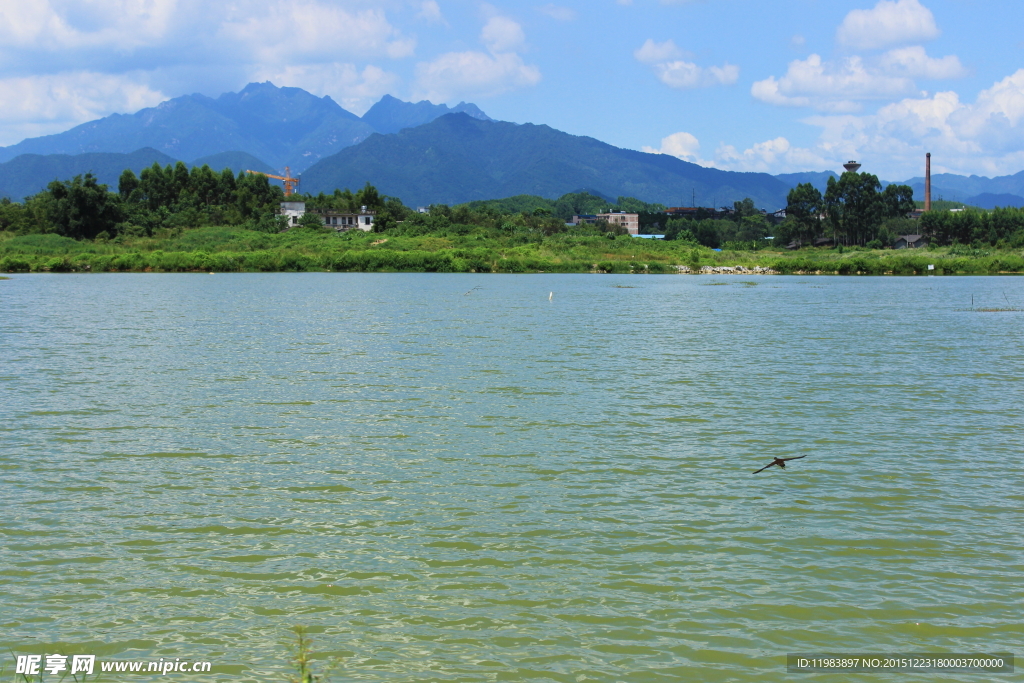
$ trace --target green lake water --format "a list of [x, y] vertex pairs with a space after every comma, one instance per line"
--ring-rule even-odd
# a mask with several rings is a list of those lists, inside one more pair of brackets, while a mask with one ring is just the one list
[[[168, 674], [167, 680], [284, 681], [290, 626], [307, 625], [319, 656], [338, 659], [333, 681], [869, 681], [907, 680], [908, 674], [786, 675], [789, 652], [1015, 652], [1024, 638], [1024, 478], [1024, 312], [972, 308], [1024, 308], [1024, 278], [357, 274], [325, 274], [27, 275], [0, 282], [0, 647], [7, 681], [16, 653], [93, 653], [102, 659], [179, 658], [213, 661], [213, 675]], [[909, 677], [929, 681], [1021, 680], [1019, 673], [997, 677], [957, 674]], [[775, 456], [808, 458], [752, 476]]]

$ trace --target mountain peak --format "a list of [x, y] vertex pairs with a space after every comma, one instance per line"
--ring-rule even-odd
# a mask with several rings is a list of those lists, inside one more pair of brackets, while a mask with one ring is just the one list
[[396, 133], [403, 129], [416, 127], [430, 122], [442, 116], [452, 113], [464, 113], [479, 120], [491, 120], [488, 116], [474, 104], [462, 102], [450, 109], [446, 104], [434, 104], [424, 99], [415, 103], [403, 101], [390, 95], [385, 95], [363, 115], [362, 120], [377, 131], [383, 134]]
[[74, 155], [93, 152], [126, 153], [146, 147], [185, 161], [229, 151], [245, 152], [280, 169], [287, 165], [298, 172], [318, 159], [364, 139], [375, 131], [329, 97], [319, 97], [300, 88], [280, 87], [268, 81], [248, 84], [238, 92], [223, 93], [215, 99], [199, 94], [177, 97], [129, 115], [116, 114], [82, 124], [62, 133], [23, 141], [0, 150], [0, 163], [24, 153]]

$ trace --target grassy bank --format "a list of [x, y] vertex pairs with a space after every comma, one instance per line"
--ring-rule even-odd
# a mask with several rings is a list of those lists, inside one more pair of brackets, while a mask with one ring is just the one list
[[694, 269], [705, 266], [735, 266], [769, 268], [780, 273], [865, 274], [977, 274], [1024, 273], [1024, 253], [1020, 250], [974, 250], [958, 246], [920, 250], [806, 249], [794, 252], [758, 251], [715, 251], [683, 242], [561, 233], [549, 236], [506, 235], [497, 230], [454, 225], [451, 230], [411, 236], [354, 232], [341, 235], [300, 228], [276, 235], [234, 227], [209, 227], [180, 231], [160, 231], [152, 237], [120, 238], [115, 241], [75, 240], [53, 234], [15, 235], [0, 232], [0, 272], [249, 272], [324, 271], [393, 272], [556, 272], [673, 273], [680, 264]]

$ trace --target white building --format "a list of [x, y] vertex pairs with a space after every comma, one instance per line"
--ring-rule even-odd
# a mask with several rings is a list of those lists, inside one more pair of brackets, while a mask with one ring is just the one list
[[287, 218], [289, 226], [293, 226], [298, 224], [299, 220], [305, 213], [305, 202], [281, 202], [278, 214]]
[[327, 210], [317, 211], [321, 216], [326, 226], [331, 227], [340, 232], [342, 232], [354, 229], [358, 229], [368, 232], [372, 231], [376, 212], [368, 210], [366, 206], [362, 206], [359, 213], [344, 213]]
[[[310, 210], [319, 215], [325, 226], [330, 227], [340, 232], [357, 229], [367, 232], [372, 231], [376, 212], [369, 210], [363, 205], [358, 213], [345, 213], [328, 210]], [[304, 202], [281, 202], [278, 214], [288, 218], [289, 227], [298, 225], [300, 220], [307, 212]]]

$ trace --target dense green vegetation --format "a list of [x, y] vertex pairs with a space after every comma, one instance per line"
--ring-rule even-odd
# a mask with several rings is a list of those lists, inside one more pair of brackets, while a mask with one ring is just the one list
[[527, 218], [493, 227], [472, 226], [453, 223], [441, 228], [442, 220], [402, 226], [386, 234], [353, 231], [339, 235], [316, 228], [296, 228], [284, 233], [259, 232], [243, 227], [205, 227], [181, 231], [161, 228], [154, 236], [127, 237], [120, 240], [77, 240], [54, 234], [17, 235], [0, 232], [0, 272], [269, 272], [288, 271], [554, 272], [673, 273], [679, 264], [691, 268], [726, 266], [763, 267], [782, 273], [894, 274], [935, 274], [1024, 272], [1024, 255], [1019, 251], [980, 250], [962, 246], [898, 251], [860, 248], [806, 249], [791, 253], [770, 251], [716, 251], [689, 242], [652, 240], [601, 232], [593, 225], [545, 236], [542, 223]]
[[176, 160], [154, 149], [146, 148], [129, 154], [113, 153], [90, 153], [75, 155], [54, 154], [48, 155], [25, 154], [5, 163], [0, 163], [0, 197], [6, 197], [17, 201], [40, 192], [54, 179], [70, 178], [90, 172], [96, 176], [98, 182], [114, 186], [123, 169], [130, 168], [138, 172], [154, 163], [174, 164]]
[[[428, 214], [412, 211], [396, 198], [382, 196], [369, 184], [354, 193], [348, 190], [294, 198], [307, 202], [307, 208], [353, 212], [365, 205], [378, 213], [374, 233], [352, 231], [340, 234], [323, 226], [318, 215], [309, 212], [300, 224], [282, 233], [283, 221], [274, 213], [283, 194], [262, 175], [240, 175], [178, 165], [123, 172], [116, 193], [88, 175], [57, 183], [23, 203], [0, 202], [0, 272], [118, 272], [417, 271], [442, 272], [574, 272], [664, 273], [713, 267], [767, 268], [777, 272], [876, 274], [1024, 272], [1024, 210], [933, 212], [916, 221], [896, 215], [908, 199], [898, 191], [879, 193], [870, 182], [854, 185], [855, 199], [839, 196], [844, 205], [838, 221], [819, 219], [818, 198], [801, 186], [791, 194], [790, 214], [782, 225], [774, 225], [746, 199], [723, 217], [668, 218], [659, 207], [621, 196], [615, 203], [589, 193], [573, 193], [554, 200], [528, 195], [455, 206], [432, 206]], [[888, 227], [933, 235], [930, 248], [901, 251], [874, 248], [879, 243], [782, 251], [780, 235], [802, 230], [809, 236], [835, 230], [854, 243]], [[634, 209], [665, 223], [666, 240], [638, 239], [607, 223], [566, 225], [565, 215]], [[878, 203], [862, 200], [874, 188]], [[865, 214], [875, 223], [856, 223]]]
[[89, 173], [66, 181], [52, 181], [44, 191], [30, 197], [23, 203], [0, 199], [0, 230], [17, 234], [50, 233], [77, 239], [116, 239], [151, 235], [157, 229], [180, 229], [214, 225], [245, 225], [250, 229], [277, 233], [283, 226], [273, 215], [283, 197], [282, 189], [270, 184], [264, 175], [239, 174], [237, 178], [229, 168], [217, 174], [206, 165], [189, 169], [183, 162], [163, 167], [156, 163], [142, 171], [140, 178], [130, 169], [122, 172], [116, 194]]
[[877, 177], [868, 173], [846, 172], [837, 180], [830, 176], [824, 196], [809, 183], [801, 183], [788, 193], [787, 220], [776, 233], [777, 238], [787, 242], [793, 240], [806, 244], [825, 234], [835, 242], [847, 245], [866, 245], [877, 248], [890, 245], [899, 233], [894, 233], [892, 227], [907, 227], [890, 221], [903, 221], [915, 207], [912, 188], [905, 185], [889, 185], [882, 192], [882, 186]]

